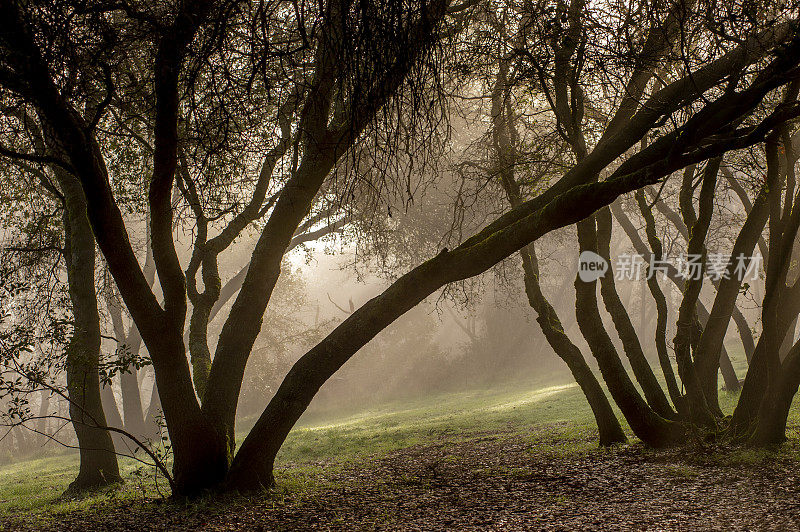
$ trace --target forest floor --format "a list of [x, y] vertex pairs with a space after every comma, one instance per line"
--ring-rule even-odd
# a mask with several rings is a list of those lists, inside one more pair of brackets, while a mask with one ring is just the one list
[[[72, 455], [42, 459], [0, 468], [0, 530], [415, 530], [800, 530], [800, 442], [798, 405], [794, 406], [789, 430], [790, 442], [773, 452], [712, 447], [695, 442], [667, 451], [650, 450], [637, 443], [606, 449], [598, 449], [588, 408], [573, 384], [537, 388], [452, 394], [390, 405], [330, 420], [308, 419], [293, 432], [278, 459], [276, 490], [250, 496], [211, 497], [187, 502], [159, 499], [152, 483], [137, 477], [133, 463], [122, 464], [128, 481], [120, 488], [78, 499], [63, 499], [59, 496], [75, 471], [76, 459]], [[724, 401], [729, 407], [736, 397], [725, 395]]]

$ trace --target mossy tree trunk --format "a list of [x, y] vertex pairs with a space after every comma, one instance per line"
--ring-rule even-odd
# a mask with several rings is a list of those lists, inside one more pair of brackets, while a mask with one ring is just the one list
[[100, 320], [95, 289], [95, 243], [87, 215], [85, 199], [79, 181], [62, 170], [56, 170], [65, 200], [65, 254], [70, 298], [72, 305], [74, 328], [66, 353], [67, 386], [70, 403], [69, 412], [78, 440], [80, 452], [80, 468], [78, 476], [70, 485], [69, 490], [74, 491], [96, 488], [121, 481], [114, 445], [107, 427], [106, 417], [102, 407], [99, 376], [100, 336]]

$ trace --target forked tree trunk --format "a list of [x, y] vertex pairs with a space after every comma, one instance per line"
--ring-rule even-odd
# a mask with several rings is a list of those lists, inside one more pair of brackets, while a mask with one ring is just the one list
[[[732, 317], [737, 327], [738, 332], [742, 342], [748, 363], [755, 348], [755, 342], [749, 325], [746, 319], [737, 306], [733, 305], [732, 310]], [[685, 224], [678, 213], [673, 210], [653, 191], [651, 193], [655, 198], [655, 205], [660, 212], [670, 221], [684, 238], [688, 242], [689, 238], [689, 234]], [[732, 374], [728, 372], [722, 374], [725, 378], [726, 386], [738, 389], [738, 380], [732, 378]], [[752, 208], [751, 204], [745, 193], [745, 210], [749, 213]], [[720, 288], [720, 281], [717, 279], [709, 279], [718, 291]], [[720, 359], [728, 358], [728, 362], [731, 362], [723, 347], [720, 351]], [[720, 360], [720, 364], [725, 365], [730, 365], [726, 362]], [[763, 242], [763, 238], [759, 238], [759, 242]]]
[[[144, 418], [139, 387], [138, 371], [135, 365], [131, 364], [120, 371], [120, 383], [123, 409], [124, 427], [126, 431], [138, 437], [144, 436]], [[134, 325], [127, 334], [124, 326], [121, 303], [111, 287], [107, 287], [106, 304], [111, 316], [115, 337], [117, 341], [117, 354], [127, 358], [137, 357], [141, 347], [142, 339]]]
[[[800, 211], [797, 204], [800, 196], [792, 198], [787, 191], [785, 208], [781, 209], [781, 185], [771, 189], [768, 200], [770, 213], [769, 261], [767, 269], [762, 315], [763, 330], [755, 350], [739, 401], [733, 415], [729, 430], [734, 439], [750, 438], [755, 444], [763, 444], [775, 440], [783, 408], [787, 402], [786, 393], [795, 388], [788, 379], [792, 378], [782, 366], [780, 359], [780, 347], [800, 308], [800, 281], [796, 281], [790, 288], [785, 285], [796, 236], [800, 225]], [[766, 149], [768, 172], [776, 172], [779, 167], [777, 138], [772, 137], [767, 140]], [[792, 87], [796, 96], [797, 82]]]
[[[612, 396], [636, 435], [646, 443], [655, 447], [676, 444], [683, 436], [683, 430], [681, 426], [658, 415], [651, 409], [636, 389], [625, 369], [602, 321], [597, 303], [597, 281], [585, 282], [578, 277], [575, 282], [576, 292], [576, 314], [579, 327], [599, 365], [600, 370]], [[598, 252], [594, 215], [577, 223], [580, 251]]]
[[690, 228], [690, 235], [687, 246], [687, 256], [699, 258], [700, 273], [690, 272], [685, 284], [681, 304], [678, 310], [677, 329], [674, 341], [676, 360], [680, 377], [686, 389], [686, 400], [690, 419], [698, 425], [710, 428], [715, 427], [715, 413], [710, 409], [699, 380], [692, 356], [692, 349], [699, 337], [696, 325], [699, 297], [702, 287], [705, 270], [706, 252], [705, 241], [713, 213], [713, 202], [716, 185], [716, 179], [722, 158], [715, 158], [707, 161], [702, 173], [702, 183], [698, 201], [699, 207], [699, 215], [695, 215], [693, 205], [693, 187], [694, 167], [688, 167], [684, 172], [683, 182], [680, 191], [680, 205], [686, 226]]
[[[569, 338], [556, 311], [541, 291], [538, 262], [535, 251], [535, 247], [532, 243], [520, 249], [525, 289], [529, 304], [537, 312], [537, 321], [547, 341], [553, 350], [566, 364], [584, 394], [593, 412], [598, 429], [600, 445], [605, 446], [623, 442], [627, 440], [611, 405], [594, 373], [588, 365], [581, 351]], [[500, 61], [497, 77], [492, 94], [492, 133], [496, 164], [496, 171], [511, 207], [516, 208], [522, 204], [521, 190], [516, 180], [517, 152], [514, 142], [517, 137], [515, 112], [509, 107], [507, 78], [510, 66], [509, 60], [503, 57]], [[557, 293], [565, 293], [569, 282], [568, 276]]]
[[[168, 427], [173, 453], [173, 477], [178, 494], [191, 496], [200, 494], [220, 484], [224, 477], [230, 460], [230, 447], [227, 434], [220, 432], [202, 413], [197, 402], [189, 373], [188, 363], [182, 339], [182, 330], [171, 329], [163, 334], [161, 345], [149, 347], [154, 366], [157, 385], [165, 422]], [[170, 378], [178, 375], [182, 378]]]

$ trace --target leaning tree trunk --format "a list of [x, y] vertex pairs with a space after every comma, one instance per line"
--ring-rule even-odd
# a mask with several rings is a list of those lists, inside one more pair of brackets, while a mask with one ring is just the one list
[[701, 426], [714, 427], [715, 423], [714, 413], [710, 408], [700, 384], [692, 356], [692, 348], [697, 339], [696, 321], [697, 317], [697, 305], [704, 277], [706, 254], [705, 241], [713, 212], [713, 202], [717, 175], [722, 158], [715, 158], [707, 162], [702, 174], [702, 183], [699, 198], [699, 216], [695, 216], [692, 202], [694, 190], [692, 183], [694, 175], [694, 168], [690, 167], [685, 170], [680, 195], [681, 210], [687, 227], [691, 229], [687, 249], [687, 255], [700, 257], [698, 274], [689, 275], [685, 284], [683, 299], [678, 310], [677, 330], [674, 342], [676, 360], [680, 377], [686, 389], [687, 406], [691, 420]]
[[[588, 365], [581, 351], [569, 338], [556, 311], [542, 292], [539, 280], [539, 270], [534, 243], [520, 249], [523, 269], [525, 289], [530, 306], [537, 312], [537, 321], [547, 341], [553, 350], [566, 364], [584, 394], [593, 412], [598, 429], [600, 445], [605, 446], [623, 442], [627, 440], [611, 405], [594, 373]], [[496, 81], [492, 94], [492, 133], [496, 164], [496, 171], [511, 207], [516, 208], [522, 204], [521, 190], [515, 176], [517, 161], [517, 151], [514, 144], [516, 137], [516, 121], [513, 111], [509, 106], [507, 78], [511, 62], [504, 57], [500, 62]], [[569, 281], [568, 277], [558, 293], [562, 294]]]
[[79, 182], [62, 171], [56, 171], [66, 200], [65, 219], [65, 252], [70, 298], [72, 303], [74, 320], [74, 331], [67, 348], [66, 366], [70, 416], [77, 436], [80, 450], [80, 470], [78, 476], [70, 485], [69, 491], [91, 489], [121, 481], [114, 445], [108, 430], [105, 415], [102, 407], [99, 381], [100, 325], [94, 281], [95, 245], [86, 211], [85, 199]]
[[[638, 337], [627, 311], [617, 292], [613, 273], [609, 272], [600, 279], [600, 289], [604, 304], [611, 317], [637, 380], [641, 386], [648, 403], [655, 413], [666, 419], [672, 419], [676, 416], [656, 378], [646, 358]], [[609, 208], [604, 208], [596, 213], [597, 226], [596, 235], [599, 254], [610, 264], [610, 245], [612, 233], [612, 217]]]
[[[770, 404], [774, 402], [773, 394], [786, 393], [785, 373], [782, 369], [779, 353], [780, 346], [800, 308], [800, 281], [796, 281], [790, 288], [785, 285], [795, 240], [800, 224], [800, 210], [797, 205], [800, 196], [791, 198], [787, 191], [786, 204], [781, 213], [781, 186], [776, 186], [769, 192], [769, 224], [770, 228], [769, 251], [762, 315], [763, 330], [755, 350], [739, 401], [733, 415], [729, 429], [733, 438], [740, 439], [753, 437], [755, 442], [762, 443], [773, 438], [764, 433], [774, 433], [776, 425], [774, 418], [761, 423], [761, 415], [776, 416], [775, 409], [780, 410], [782, 406], [779, 400], [771, 409]], [[767, 167], [769, 172], [776, 172], [779, 167], [777, 139], [771, 138], [766, 142]], [[767, 426], [767, 429], [758, 429], [758, 425]], [[754, 436], [753, 428], [761, 433]]]
[[[655, 300], [657, 313], [655, 335], [654, 340], [659, 361], [668, 391], [676, 410], [681, 414], [685, 413], [685, 408], [684, 398], [679, 389], [667, 347], [667, 325], [669, 314], [669, 303], [660, 286], [655, 272], [648, 271], [647, 284], [652, 296]], [[659, 262], [663, 259], [663, 247], [656, 231], [655, 220], [642, 191], [636, 191], [635, 196], [640, 211], [645, 220], [645, 232], [653, 254], [652, 263]], [[628, 235], [639, 253], [644, 250], [644, 245], [629, 219], [625, 214], [618, 202], [614, 202], [610, 207], [615, 217]]]
[[537, 321], [550, 346], [567, 365], [587, 400], [594, 415], [598, 429], [600, 445], [607, 446], [616, 443], [624, 443], [627, 439], [606, 395], [580, 350], [568, 337], [554, 309], [542, 294], [538, 279], [535, 257], [532, 244], [521, 250], [526, 292], [531, 306], [538, 314]]
[[[546, 192], [499, 218], [452, 250], [445, 250], [402, 276], [383, 292], [354, 312], [324, 339], [299, 359], [288, 373], [235, 456], [226, 479], [226, 489], [257, 489], [274, 483], [273, 468], [275, 457], [289, 432], [322, 386], [357, 351], [393, 321], [446, 284], [477, 275], [552, 230], [579, 222], [623, 194], [648, 185], [696, 160], [693, 154], [674, 156], [688, 147], [680, 145], [681, 139], [673, 136], [631, 157], [601, 183], [589, 183], [569, 188], [576, 176], [586, 180], [595, 174], [592, 164], [579, 165]], [[658, 417], [639, 396], [637, 403], [643, 405], [649, 416], [657, 416], [656, 441], [679, 441], [683, 434], [674, 423]], [[705, 122], [713, 118], [720, 120], [726, 117], [726, 108], [732, 109], [724, 99], [719, 99], [717, 115], [704, 114], [702, 123], [696, 121], [688, 125], [697, 132], [709, 127]], [[733, 145], [726, 141], [725, 149], [750, 146], [744, 140]], [[629, 379], [630, 390], [638, 394]], [[723, 153], [720, 144], [714, 153]]]
[[[679, 425], [660, 416], [651, 409], [636, 389], [625, 369], [602, 321], [597, 302], [597, 281], [585, 282], [578, 277], [575, 282], [576, 292], [576, 314], [579, 327], [599, 365], [600, 370], [612, 396], [636, 435], [646, 443], [655, 447], [659, 447], [676, 443], [683, 436], [683, 431]], [[580, 252], [590, 251], [596, 254], [598, 250], [594, 216], [577, 223]]]
[[[746, 319], [738, 307], [734, 305], [732, 309], [732, 317], [737, 327], [744, 349], [748, 364], [755, 347], [755, 342], [749, 325]], [[660, 198], [656, 192], [650, 191], [655, 198], [654, 203], [657, 208], [675, 227], [688, 243], [689, 239], [688, 229], [678, 213], [673, 210]], [[738, 389], [738, 378], [732, 373], [726, 369], [722, 374], [725, 380], [726, 388], [734, 389]], [[720, 366], [723, 368], [733, 367], [727, 354], [724, 347], [720, 351]], [[720, 290], [720, 281], [717, 279], [710, 279], [716, 290]], [[749, 214], [752, 206], [745, 193], [745, 198], [747, 202], [745, 205], [746, 210]], [[686, 207], [692, 209], [690, 202]], [[763, 242], [763, 237], [758, 240]]]
[[[736, 239], [731, 254], [731, 259], [723, 279], [718, 284], [716, 296], [707, 322], [702, 332], [695, 357], [698, 376], [703, 391], [712, 409], [719, 410], [717, 391], [717, 372], [719, 367], [728, 374], [732, 369], [729, 359], [722, 361], [719, 355], [730, 320], [744, 277], [744, 272], [737, 273], [737, 258], [751, 256], [767, 220], [768, 215], [767, 188], [765, 187], [758, 195]], [[739, 390], [738, 381], [729, 384], [726, 378], [726, 389], [733, 391]], [[751, 259], [745, 259], [745, 263], [749, 266]]]

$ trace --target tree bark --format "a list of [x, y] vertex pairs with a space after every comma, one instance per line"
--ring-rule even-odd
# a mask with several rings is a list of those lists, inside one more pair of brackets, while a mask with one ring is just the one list
[[[737, 306], [733, 305], [732, 316], [736, 324], [744, 349], [748, 362], [755, 347], [755, 344], [751, 329], [746, 319]], [[672, 223], [688, 243], [689, 239], [689, 232], [679, 214], [670, 208], [655, 192], [651, 191], [651, 195], [655, 198], [655, 205], [660, 212]], [[724, 366], [731, 366], [729, 358], [723, 347], [720, 352], [720, 363]], [[729, 372], [722, 375], [729, 375], [725, 379], [726, 387], [731, 386], [738, 390], [738, 381], [731, 380]], [[715, 288], [719, 291], [720, 283], [718, 279], [710, 279]], [[749, 213], [752, 208], [751, 202], [747, 198], [746, 211]], [[722, 358], [728, 358], [727, 362], [723, 361]]]
[[782, 366], [782, 371], [776, 382], [765, 392], [756, 421], [756, 426], [753, 434], [748, 441], [751, 445], [761, 447], [779, 444], [786, 440], [786, 426], [789, 410], [800, 385], [800, 341], [791, 348]]
[[749, 266], [751, 256], [766, 223], [769, 211], [767, 201], [767, 188], [763, 188], [750, 210], [734, 244], [726, 274], [717, 286], [717, 293], [708, 320], [703, 329], [695, 356], [698, 378], [707, 400], [713, 409], [719, 409], [717, 394], [717, 376], [718, 368], [722, 367], [726, 388], [731, 391], [738, 391], [739, 385], [735, 372], [731, 376], [732, 366], [729, 359], [723, 361], [718, 354], [722, 349], [725, 336], [744, 276], [744, 272], [737, 273], [737, 262], [740, 257], [749, 257], [743, 261]]
[[[728, 94], [704, 108], [707, 112], [697, 114], [683, 126], [693, 131], [693, 135], [668, 134], [624, 162], [603, 182], [575, 186], [551, 198], [562, 187], [557, 186], [497, 219], [452, 251], [446, 250], [401, 277], [385, 291], [357, 310], [315, 347], [296, 362], [242, 445], [231, 466], [226, 483], [228, 489], [256, 489], [273, 483], [272, 469], [275, 455], [291, 429], [324, 382], [359, 349], [399, 316], [447, 283], [477, 275], [551, 230], [578, 222], [596, 210], [614, 201], [619, 195], [654, 183], [663, 177], [690, 164], [759, 142], [779, 122], [785, 120], [785, 113], [771, 114], [753, 134], [735, 139], [725, 139], [724, 144], [711, 142], [701, 150], [684, 153], [685, 143], [703, 139], [703, 131], [719, 129], [718, 121], [734, 120], [744, 107], [756, 104], [748, 90], [734, 95]], [[591, 170], [598, 161], [590, 156], [570, 171], [567, 183]], [[769, 88], [768, 84], [757, 87], [759, 91]]]
[[732, 438], [738, 440], [747, 438], [752, 434], [758, 414], [759, 409], [767, 387], [767, 350], [772, 349], [777, 349], [779, 338], [785, 337], [792, 320], [800, 311], [800, 283], [796, 283], [790, 288], [786, 288], [786, 294], [781, 297], [782, 303], [781, 307], [782, 311], [777, 324], [764, 329], [756, 345], [748, 371], [735, 409], [728, 430]]
[[[280, 253], [288, 242], [285, 229], [298, 213], [290, 201], [314, 195], [305, 182], [289, 182], [294, 191], [273, 212], [264, 241], [259, 241], [257, 253], [227, 329], [246, 319], [245, 334], [236, 339], [236, 331], [227, 330], [232, 341], [216, 354], [211, 374], [213, 380], [215, 366], [234, 366], [221, 372], [220, 385], [225, 387], [220, 415], [208, 424], [195, 398], [182, 340], [185, 305], [180, 267], [171, 239], [171, 216], [168, 210], [168, 192], [174, 172], [176, 102], [175, 93], [176, 66], [181, 54], [181, 43], [190, 40], [207, 2], [185, 2], [188, 11], [175, 18], [175, 27], [167, 28], [156, 64], [156, 149], [153, 181], [150, 193], [153, 249], [165, 298], [163, 310], [148, 286], [128, 242], [124, 223], [112, 193], [102, 154], [89, 124], [60, 92], [18, 5], [0, 4], [0, 40], [10, 52], [2, 69], [13, 72], [9, 85], [30, 101], [56, 133], [72, 168], [81, 181], [88, 201], [90, 221], [116, 282], [152, 356], [175, 454], [175, 475], [179, 491], [203, 489], [203, 482], [216, 480], [225, 467], [217, 459], [228, 447], [227, 435], [215, 431], [233, 409], [247, 355], [260, 325], [261, 316], [251, 310], [263, 308], [280, 270]], [[502, 217], [462, 245], [457, 253], [448, 252], [420, 266], [393, 286], [407, 288], [405, 297], [392, 292], [361, 313], [357, 312], [312, 355], [300, 362], [299, 378], [306, 383], [299, 387], [294, 377], [286, 380], [271, 404], [285, 406], [288, 392], [288, 410], [267, 429], [272, 435], [260, 448], [277, 449], [288, 431], [333, 367], [338, 369], [362, 344], [407, 309], [406, 303], [417, 302], [447, 282], [479, 273], [552, 228], [575, 222], [626, 191], [653, 183], [676, 168], [759, 142], [775, 120], [794, 113], [792, 107], [770, 115], [756, 127], [731, 138], [712, 137], [729, 126], [735, 118], [751, 111], [767, 92], [784, 83], [796, 61], [793, 42], [764, 69], [753, 85], [738, 92], [729, 92], [704, 107], [677, 131], [666, 133], [654, 143], [655, 149], [641, 151], [622, 163], [608, 182], [595, 186], [583, 184], [624, 153], [665, 116], [686, 105], [734, 71], [761, 59], [777, 43], [788, 39], [792, 25], [780, 24], [751, 37], [730, 53], [657, 92], [623, 128], [614, 128], [579, 168], [575, 168], [546, 193]], [[251, 478], [266, 472], [259, 464], [271, 463], [275, 456], [268, 451], [253, 465]], [[268, 420], [282, 408], [277, 407], [262, 417]], [[358, 134], [360, 127], [348, 127], [345, 134]], [[375, 100], [378, 108], [389, 95]], [[381, 90], [393, 84], [375, 83]], [[362, 328], [353, 335], [353, 322]], [[316, 118], [327, 121], [327, 112]], [[327, 162], [311, 159], [308, 164]]]
[[[674, 444], [682, 437], [683, 431], [680, 426], [658, 415], [648, 406], [631, 381], [602, 322], [597, 303], [597, 281], [584, 282], [578, 276], [575, 281], [576, 295], [576, 314], [579, 327], [597, 361], [601, 372], [610, 392], [635, 434], [647, 444], [657, 447]], [[580, 252], [590, 251], [597, 254], [598, 250], [594, 216], [577, 223]]]
[[106, 428], [107, 424], [101, 401], [99, 376], [100, 332], [100, 321], [94, 283], [95, 245], [86, 210], [86, 205], [79, 181], [60, 170], [56, 170], [65, 200], [65, 255], [70, 296], [74, 319], [74, 331], [67, 348], [67, 386], [70, 402], [70, 416], [78, 439], [80, 451], [80, 468], [78, 476], [69, 486], [69, 492], [91, 489], [121, 481], [113, 441]]
[[[320, 188], [330, 171], [389, 98], [396, 92], [421, 54], [436, 42], [438, 29], [446, 15], [447, 1], [437, 0], [427, 4], [419, 19], [408, 28], [404, 38], [408, 45], [393, 61], [377, 81], [371, 80], [352, 119], [343, 124], [329, 124], [329, 117], [333, 106], [341, 47], [350, 45], [341, 41], [340, 28], [334, 25], [324, 33], [316, 59], [314, 85], [302, 114], [299, 143], [303, 154], [301, 162], [286, 184], [257, 242], [240, 291], [233, 303], [230, 314], [221, 331], [208, 379], [208, 387], [203, 403], [203, 411], [219, 430], [227, 432], [232, 451], [236, 408], [247, 361], [262, 324], [263, 315], [280, 274], [281, 262], [297, 228], [308, 214]], [[357, 105], [357, 101], [338, 102], [345, 105]], [[336, 21], [341, 15], [335, 14], [329, 18]]]
[[533, 243], [520, 250], [524, 272], [524, 281], [529, 303], [537, 313], [537, 320], [546, 339], [553, 350], [567, 365], [586, 398], [592, 410], [598, 429], [600, 446], [608, 446], [617, 443], [625, 443], [627, 439], [604, 391], [580, 350], [568, 337], [554, 309], [542, 294], [538, 279]]
[[[654, 374], [646, 358], [637, 334], [623, 303], [620, 299], [615, 286], [615, 280], [613, 272], [609, 271], [600, 280], [600, 290], [606, 308], [611, 316], [624, 349], [637, 380], [641, 386], [648, 403], [655, 413], [666, 419], [674, 419], [676, 416]], [[596, 235], [599, 254], [611, 265], [610, 248], [612, 225], [611, 212], [607, 207], [596, 212], [597, 228]]]
[[[667, 386], [668, 392], [677, 411], [682, 414], [686, 414], [684, 399], [678, 387], [666, 345], [668, 313], [668, 303], [660, 286], [655, 272], [648, 271], [647, 281], [648, 287], [656, 304], [657, 315], [656, 319], [655, 344], [659, 361]], [[654, 218], [642, 191], [636, 191], [635, 197], [641, 213], [645, 220], [645, 229], [652, 253], [651, 262], [663, 260], [663, 248], [661, 242], [656, 233]], [[628, 235], [638, 253], [642, 254], [646, 249], [629, 219], [622, 210], [618, 202], [614, 202], [610, 207], [615, 217]]]
[[[770, 215], [769, 263], [767, 269], [762, 315], [763, 331], [753, 357], [753, 371], [749, 371], [741, 397], [731, 423], [731, 430], [735, 437], [749, 437], [750, 443], [756, 445], [768, 445], [785, 439], [786, 416], [800, 380], [797, 357], [793, 347], [783, 364], [780, 359], [780, 347], [797, 315], [799, 305], [800, 280], [796, 280], [790, 288], [785, 286], [800, 225], [800, 193], [794, 194], [794, 162], [798, 159], [794, 156], [790, 138], [783, 127], [783, 144], [786, 160], [791, 162], [787, 167], [788, 184], [782, 210], [780, 205], [782, 184], [773, 188], [769, 195]], [[767, 140], [765, 148], [768, 172], [776, 172], [779, 165], [778, 138], [771, 135]], [[795, 82], [787, 89], [786, 100], [796, 100], [800, 83]]]
[[[627, 439], [601, 386], [579, 349], [569, 338], [555, 310], [542, 292], [539, 280], [539, 269], [534, 244], [531, 243], [520, 250], [525, 289], [530, 306], [536, 311], [538, 322], [546, 340], [554, 351], [567, 365], [592, 409], [598, 429], [600, 445], [605, 446], [625, 442]], [[510, 109], [507, 78], [511, 62], [506, 58], [501, 58], [492, 95], [492, 133], [496, 172], [512, 209], [519, 207], [522, 202], [521, 192], [515, 176], [517, 162], [515, 140], [517, 136], [514, 110]], [[568, 278], [559, 292], [567, 288]]]
[[674, 341], [676, 358], [679, 374], [686, 389], [687, 406], [691, 420], [699, 425], [711, 428], [715, 426], [714, 413], [710, 408], [700, 384], [692, 355], [692, 342], [697, 340], [695, 327], [696, 311], [705, 271], [706, 252], [705, 241], [713, 212], [713, 202], [717, 176], [722, 158], [715, 158], [707, 162], [702, 174], [702, 182], [699, 200], [699, 215], [695, 216], [692, 201], [693, 190], [692, 185], [694, 170], [691, 166], [685, 171], [680, 193], [681, 210], [686, 226], [691, 228], [687, 249], [687, 257], [699, 257], [699, 275], [689, 272], [691, 276], [686, 280], [683, 292], [683, 299], [678, 311], [677, 330]]

